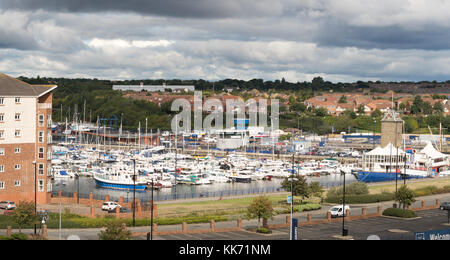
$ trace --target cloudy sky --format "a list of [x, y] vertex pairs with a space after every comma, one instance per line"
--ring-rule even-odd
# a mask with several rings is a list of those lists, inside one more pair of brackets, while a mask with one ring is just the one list
[[217, 0], [76, 0], [0, 0], [0, 72], [15, 76], [80, 77], [107, 79], [196, 79], [217, 80], [231, 78], [247, 80], [255, 78], [271, 80], [284, 78], [291, 82], [308, 81], [319, 75], [332, 82], [354, 82], [358, 80], [405, 81], [437, 80], [442, 82], [450, 79], [450, 0]]

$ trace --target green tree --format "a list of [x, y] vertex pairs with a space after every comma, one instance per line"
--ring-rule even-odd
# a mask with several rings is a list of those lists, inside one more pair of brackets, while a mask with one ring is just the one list
[[433, 113], [433, 109], [432, 105], [428, 102], [423, 102], [422, 105], [422, 110], [423, 114], [427, 115], [431, 115]]
[[[305, 177], [301, 175], [295, 175], [292, 182], [293, 191], [293, 195], [301, 197], [302, 199], [310, 197], [311, 193]], [[281, 184], [282, 188], [287, 191], [292, 193], [291, 184], [291, 177], [287, 177], [289, 178], [285, 178]]]
[[374, 110], [371, 114], [372, 117], [376, 117], [377, 118], [382, 116], [383, 114], [379, 109], [375, 109], [377, 110]]
[[441, 102], [437, 102], [433, 107], [433, 109], [434, 113], [438, 114], [442, 114], [444, 112], [444, 108]]
[[33, 202], [20, 202], [19, 204], [11, 216], [12, 220], [19, 226], [19, 233], [21, 233], [21, 230], [23, 226], [30, 224], [36, 224], [39, 222], [39, 218], [35, 212], [35, 206]]
[[419, 129], [419, 125], [417, 121], [414, 117], [408, 117], [405, 121], [405, 131], [408, 133], [412, 133], [418, 129]]
[[344, 96], [341, 96], [338, 102], [339, 103], [347, 103], [347, 99], [346, 96], [342, 95]]
[[121, 224], [117, 222], [111, 222], [106, 225], [106, 229], [101, 231], [98, 235], [100, 240], [130, 240], [131, 238], [131, 232], [126, 229], [126, 226]]
[[254, 218], [258, 218], [258, 229], [260, 226], [260, 220], [263, 219], [263, 226], [266, 227], [267, 225], [267, 221], [269, 218], [273, 218], [274, 214], [274, 210], [272, 204], [272, 203], [268, 197], [264, 196], [260, 196], [253, 199], [252, 202], [247, 209], [247, 218], [249, 219]]
[[317, 197], [321, 199], [321, 203], [323, 200], [323, 196], [324, 190], [320, 184], [319, 182], [311, 182], [309, 185], [309, 192], [311, 195], [312, 196]]
[[404, 208], [405, 210], [407, 206], [409, 206], [416, 201], [415, 200], [414, 198], [415, 196], [414, 192], [405, 185], [402, 185], [397, 191], [395, 194], [395, 200], [399, 202], [399, 206]]
[[328, 110], [322, 107], [318, 108], [314, 110], [315, 115], [319, 117], [323, 117], [328, 115]]
[[418, 114], [422, 113], [423, 100], [422, 100], [421, 96], [415, 96], [415, 98], [411, 107], [411, 114]]

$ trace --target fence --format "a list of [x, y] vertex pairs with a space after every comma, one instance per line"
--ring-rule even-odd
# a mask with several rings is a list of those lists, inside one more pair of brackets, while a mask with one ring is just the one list
[[[244, 190], [226, 190], [222, 191], [202, 192], [183, 193], [161, 194], [157, 192], [153, 192], [153, 197], [154, 201], [165, 201], [180, 200], [202, 198], [217, 198], [233, 196], [239, 196], [257, 194], [271, 193], [280, 192], [284, 192], [283, 188], [277, 187], [266, 187], [262, 188], [252, 188]], [[124, 203], [132, 202], [133, 198], [133, 192], [130, 192], [126, 197], [117, 195], [99, 194], [93, 192], [93, 198], [96, 200], [105, 200], [108, 195], [111, 201], [119, 201], [121, 197], [123, 197]], [[137, 191], [135, 197], [142, 202], [149, 202], [152, 200], [152, 196], [150, 192], [143, 193]], [[62, 191], [62, 197], [74, 197], [74, 192]], [[84, 198], [89, 199], [89, 194], [80, 193], [78, 198]], [[53, 191], [52, 194], [54, 196], [58, 196], [58, 191]]]

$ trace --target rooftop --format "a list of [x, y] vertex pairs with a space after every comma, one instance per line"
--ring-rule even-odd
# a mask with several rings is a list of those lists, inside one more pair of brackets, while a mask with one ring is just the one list
[[57, 87], [54, 85], [31, 85], [27, 83], [2, 73], [0, 73], [0, 95], [3, 96], [19, 96], [17, 97], [25, 96], [38, 97], [52, 90]]

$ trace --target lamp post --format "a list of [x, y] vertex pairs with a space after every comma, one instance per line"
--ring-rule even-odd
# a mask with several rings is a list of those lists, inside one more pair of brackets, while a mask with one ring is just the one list
[[136, 201], [135, 197], [136, 187], [135, 180], [136, 182], [136, 159], [133, 159], [134, 167], [133, 184], [133, 204], [132, 202], [133, 210], [133, 227], [135, 227], [135, 211], [136, 207], [135, 203]]
[[343, 180], [343, 204], [342, 225], [342, 236], [344, 237], [348, 235], [348, 230], [345, 229], [345, 217], [346, 213], [345, 204], [345, 191], [346, 193], [345, 187], [346, 183], [345, 174], [346, 176], [345, 172], [341, 171], [344, 177]]
[[[34, 210], [36, 215], [37, 213], [37, 166], [36, 161], [33, 161], [34, 169], [34, 199], [35, 208]], [[36, 236], [37, 232], [37, 227], [35, 223], [34, 225], [34, 233]]]
[[151, 227], [150, 240], [153, 240], [153, 229], [154, 211], [153, 207], [154, 209], [154, 179], [152, 179], [152, 190], [151, 197], [152, 195], [151, 206]]
[[293, 187], [294, 171], [295, 173], [294, 166], [295, 164], [294, 159], [295, 154], [293, 154], [292, 161], [292, 166], [291, 183], [291, 211], [290, 215], [291, 219], [291, 226], [290, 230], [291, 240], [295, 240], [293, 238], [293, 204], [294, 196]]

